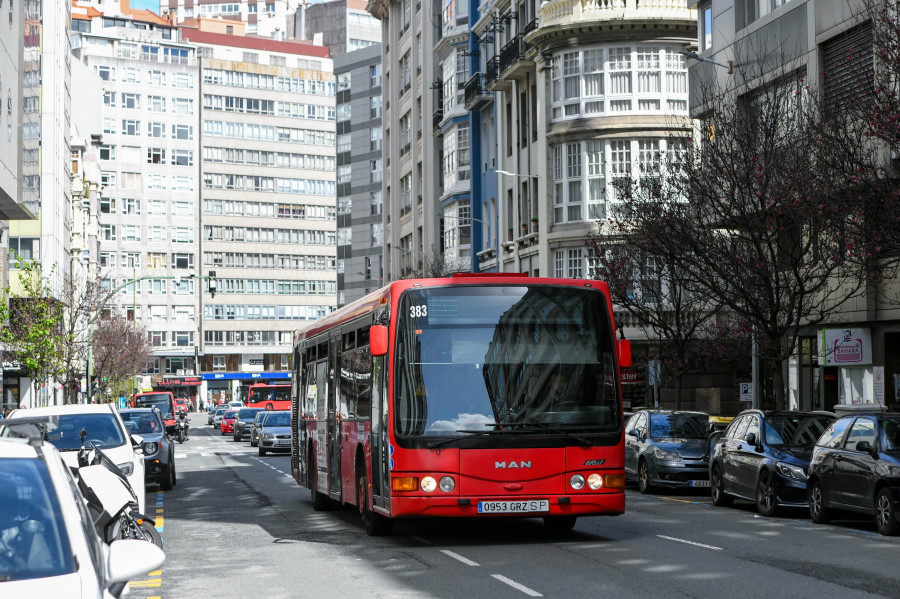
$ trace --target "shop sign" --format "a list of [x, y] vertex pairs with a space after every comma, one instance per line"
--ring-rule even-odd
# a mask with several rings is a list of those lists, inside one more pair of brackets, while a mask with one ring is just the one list
[[202, 373], [202, 380], [231, 380], [254, 379], [286, 379], [290, 378], [290, 373], [286, 372], [256, 372], [252, 373]]
[[161, 378], [157, 384], [159, 386], [164, 387], [187, 386], [201, 386], [201, 377], [183, 377], [181, 378]]
[[872, 364], [871, 332], [869, 328], [848, 328], [846, 329], [825, 329], [820, 332], [820, 346], [824, 351], [824, 357], [820, 356], [825, 366], [842, 366], [846, 367], [859, 366], [867, 366]]
[[644, 372], [636, 369], [620, 369], [620, 380], [621, 384], [644, 384], [645, 382]]

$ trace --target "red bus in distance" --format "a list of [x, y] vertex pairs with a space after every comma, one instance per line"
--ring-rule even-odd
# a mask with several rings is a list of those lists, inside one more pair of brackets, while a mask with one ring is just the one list
[[448, 278], [397, 281], [311, 324], [295, 335], [292, 413], [292, 474], [299, 484], [308, 488], [317, 511], [347, 502], [358, 507], [368, 534], [386, 534], [397, 517], [542, 517], [549, 528], [568, 531], [580, 516], [617, 515], [624, 513], [624, 433], [619, 369], [630, 366], [630, 344], [617, 339], [608, 287], [600, 281], [536, 278], [523, 275], [474, 276], [458, 275]]
[[263, 408], [267, 410], [289, 410], [291, 406], [291, 401], [290, 397], [291, 385], [276, 385], [254, 384], [249, 387], [247, 396], [246, 407]]

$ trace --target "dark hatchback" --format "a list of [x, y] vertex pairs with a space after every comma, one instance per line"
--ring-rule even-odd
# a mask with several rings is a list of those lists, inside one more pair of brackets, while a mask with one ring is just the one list
[[897, 501], [900, 497], [900, 413], [871, 415], [849, 415], [836, 420], [822, 435], [816, 443], [809, 471], [808, 493], [810, 516], [815, 523], [827, 523], [834, 511], [852, 511], [874, 516], [877, 530], [884, 535], [896, 535], [900, 530]]
[[289, 452], [291, 448], [291, 413], [288, 411], [269, 411], [262, 422], [259, 433], [258, 452], [260, 456], [264, 456], [270, 451], [284, 451]]
[[747, 410], [738, 415], [721, 435], [717, 432], [711, 437], [710, 476], [711, 496], [715, 506], [729, 505], [735, 497], [753, 501], [761, 515], [770, 516], [775, 514], [780, 506], [807, 507], [806, 485], [808, 469], [816, 441], [835, 419], [833, 414], [822, 412], [807, 412]]
[[636, 478], [640, 492], [645, 493], [655, 486], [678, 487], [708, 487], [709, 468], [706, 458], [708, 437], [707, 432], [709, 417], [707, 413], [663, 410], [643, 410], [634, 414], [625, 425], [625, 471], [628, 478]]
[[142, 448], [144, 456], [145, 472], [145, 483], [150, 484], [158, 483], [163, 490], [170, 490], [176, 485], [176, 471], [174, 453], [174, 444], [171, 437], [166, 433], [165, 426], [159, 410], [155, 408], [137, 408], [118, 411], [129, 433], [141, 436], [143, 440]]
[[240, 408], [234, 421], [233, 441], [237, 442], [243, 440], [244, 437], [249, 437], [252, 426], [258, 414], [265, 410], [262, 408]]

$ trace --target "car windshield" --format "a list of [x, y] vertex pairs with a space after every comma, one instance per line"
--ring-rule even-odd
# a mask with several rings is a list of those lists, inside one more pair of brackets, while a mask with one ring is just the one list
[[227, 419], [234, 419], [237, 413], [236, 411], [230, 410], [231, 411], [226, 411], [224, 414], [224, 418]]
[[708, 417], [704, 415], [675, 413], [673, 414], [650, 414], [650, 437], [656, 438], [707, 439]]
[[135, 397], [134, 408], [150, 408], [154, 407], [158, 408], [165, 418], [170, 419], [174, 418], [172, 397], [166, 393], [154, 393]]
[[486, 430], [485, 425], [511, 428], [575, 426], [586, 432], [611, 432], [619, 430], [621, 419], [618, 396], [616, 363], [605, 296], [594, 289], [543, 285], [521, 286], [467, 286], [461, 287], [418, 289], [405, 292], [399, 303], [395, 365], [395, 418], [397, 434], [404, 436], [458, 436]]
[[0, 544], [0, 588], [4, 581], [14, 581], [59, 576], [74, 573], [76, 569], [72, 552], [57, 497], [45, 464], [42, 460], [21, 458], [2, 458], [0, 462]]
[[104, 448], [118, 447], [124, 445], [126, 441], [124, 433], [115, 416], [110, 413], [101, 413], [97, 414], [60, 414], [56, 424], [46, 423], [46, 439], [61, 451], [69, 451], [81, 449], [82, 443], [80, 434], [83, 429], [87, 433], [84, 443], [87, 447], [91, 441], [98, 446]]
[[812, 448], [823, 432], [827, 429], [834, 419], [823, 415], [796, 415], [781, 414], [766, 416], [765, 421], [765, 437], [767, 444], [775, 446], [784, 446], [797, 449], [805, 449]]
[[885, 419], [880, 419], [880, 440], [881, 446], [884, 451], [900, 451], [900, 418], [887, 418]]
[[238, 417], [241, 419], [254, 419], [259, 412], [263, 410], [260, 409], [250, 408], [242, 409], [238, 412]]
[[265, 417], [267, 413], [265, 410], [261, 410], [260, 412], [256, 414], [254, 422], [257, 424], [262, 422], [262, 421]]
[[217, 416], [224, 414], [227, 410], [227, 408], [217, 408], [215, 414]]
[[121, 411], [120, 415], [125, 423], [132, 422], [135, 426], [133, 432], [139, 434], [150, 434], [162, 432], [163, 426], [159, 419], [157, 412], [133, 412]]
[[291, 423], [290, 418], [290, 412], [270, 412], [265, 420], [264, 425], [266, 428], [273, 427], [289, 427]]

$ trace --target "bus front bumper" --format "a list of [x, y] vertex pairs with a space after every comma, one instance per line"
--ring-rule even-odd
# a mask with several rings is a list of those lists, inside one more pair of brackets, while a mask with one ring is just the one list
[[[616, 516], [625, 512], [625, 492], [606, 492], [604, 493], [580, 493], [563, 496], [481, 497], [442, 496], [410, 497], [393, 495], [390, 501], [390, 516], [395, 517], [531, 517], [554, 516]], [[479, 503], [515, 502], [531, 506], [539, 501], [548, 501], [547, 510], [479, 513]]]

